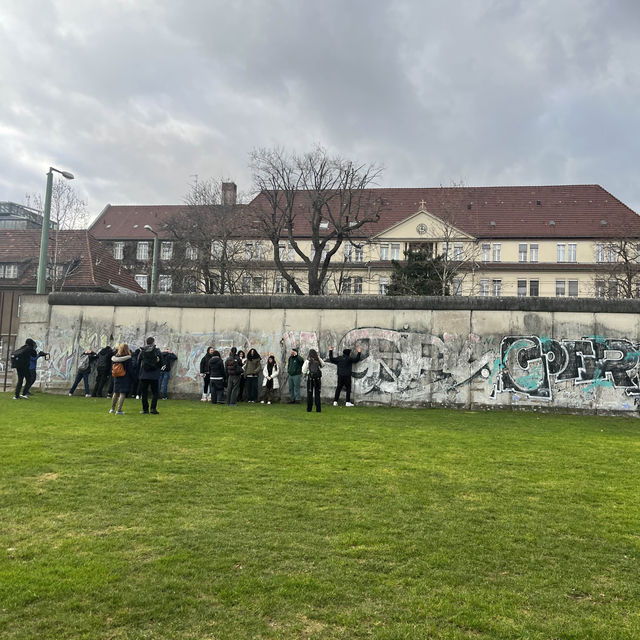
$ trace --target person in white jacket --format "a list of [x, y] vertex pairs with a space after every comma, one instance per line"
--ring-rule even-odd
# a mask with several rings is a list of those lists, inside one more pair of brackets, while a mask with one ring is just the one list
[[307, 376], [307, 412], [311, 412], [315, 396], [315, 402], [316, 412], [321, 412], [321, 401], [320, 397], [321, 387], [322, 369], [325, 363], [319, 356], [315, 349], [310, 349], [307, 358], [303, 364], [302, 369], [302, 374]]
[[271, 404], [278, 396], [279, 384], [279, 368], [273, 353], [269, 353], [266, 364], [263, 369], [263, 399], [261, 403]]

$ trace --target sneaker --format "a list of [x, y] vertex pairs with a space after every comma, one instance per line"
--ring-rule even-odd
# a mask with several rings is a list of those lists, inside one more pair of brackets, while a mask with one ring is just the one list
[[139, 400], [140, 398], [139, 394], [138, 396], [137, 394], [135, 397], [136, 400]]
[[14, 396], [13, 399], [15, 400], [19, 400], [20, 398], [16, 396]]
[[267, 404], [270, 405], [271, 405], [271, 401], [268, 401]]
[[72, 396], [73, 395], [70, 391], [68, 394], [68, 396]]
[[261, 401], [261, 404], [265, 404], [265, 402], [263, 401]]
[[354, 405], [354, 404], [350, 402], [346, 402], [345, 406], [348, 407], [353, 407]]
[[30, 396], [21, 394], [20, 397], [20, 398], [25, 399], [29, 399], [29, 397]]
[[85, 398], [88, 398], [92, 396], [89, 394], [85, 394]]
[[149, 414], [159, 415], [159, 412], [156, 410], [150, 410]]
[[124, 412], [122, 411], [118, 411], [117, 410], [116, 415], [124, 415]]
[[333, 406], [338, 406], [338, 402], [336, 401], [334, 401], [333, 404]]
[[112, 409], [110, 409], [109, 412], [109, 414], [113, 414], [116, 412]]
[[144, 414], [146, 415], [150, 412], [142, 410], [141, 412], [140, 410], [140, 414]]

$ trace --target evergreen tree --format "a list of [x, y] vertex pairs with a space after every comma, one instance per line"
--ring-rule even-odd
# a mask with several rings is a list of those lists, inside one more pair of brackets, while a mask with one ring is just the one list
[[387, 295], [414, 295], [431, 296], [450, 295], [450, 282], [443, 283], [445, 277], [446, 265], [443, 256], [432, 257], [426, 250], [410, 250], [405, 252], [406, 262], [391, 261], [393, 270]]

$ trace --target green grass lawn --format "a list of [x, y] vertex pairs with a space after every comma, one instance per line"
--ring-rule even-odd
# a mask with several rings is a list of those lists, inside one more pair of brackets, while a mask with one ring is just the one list
[[105, 638], [387, 638], [640, 639], [640, 423], [632, 419], [522, 413], [327, 407], [319, 415], [291, 405], [216, 407], [193, 401], [160, 402], [161, 416], [138, 416], [139, 402], [126, 400], [124, 416], [107, 415], [107, 400], [37, 395], [27, 402], [0, 395], [0, 636], [3, 640]]

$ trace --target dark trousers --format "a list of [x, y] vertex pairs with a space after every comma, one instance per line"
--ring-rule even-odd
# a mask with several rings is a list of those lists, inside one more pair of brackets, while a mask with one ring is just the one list
[[238, 387], [238, 394], [237, 398], [238, 402], [242, 402], [244, 393], [245, 385], [245, 377], [241, 375]]
[[245, 382], [247, 390], [247, 400], [250, 402], [257, 402], [258, 398], [258, 376], [247, 376]]
[[97, 372], [96, 382], [95, 382], [93, 394], [94, 397], [100, 396], [101, 398], [103, 395], [103, 388], [107, 381], [110, 376], [110, 372], [108, 369], [104, 370], [99, 369]]
[[82, 379], [84, 385], [85, 395], [89, 395], [89, 372], [78, 372], [76, 376], [75, 380], [68, 394], [73, 394]]
[[[158, 399], [158, 380], [141, 379], [140, 383], [142, 406], [142, 410], [145, 412], [156, 410]], [[148, 396], [149, 388], [152, 394], [151, 405], [149, 408]]]
[[237, 404], [237, 400], [239, 389], [239, 385], [241, 377], [236, 375], [228, 376], [227, 389], [227, 405], [233, 405]]
[[16, 374], [17, 372], [18, 379], [15, 390], [15, 397], [17, 398], [21, 395], [21, 391], [23, 383], [25, 383], [25, 389], [28, 389], [29, 383], [29, 369], [16, 369]]
[[211, 378], [209, 381], [209, 389], [211, 396], [211, 403], [214, 404], [224, 404], [224, 378]]
[[321, 412], [321, 401], [320, 397], [321, 385], [321, 378], [313, 379], [309, 376], [307, 379], [307, 411], [311, 413], [313, 402], [315, 396], [315, 402], [316, 412]]
[[36, 380], [37, 375], [35, 369], [30, 369], [27, 374], [25, 388], [24, 386], [23, 395], [28, 395], [32, 386]]
[[342, 375], [339, 375], [338, 378], [336, 390], [335, 389], [334, 401], [338, 401], [341, 392], [344, 387], [346, 390], [346, 402], [351, 402], [351, 375], [346, 376]]

